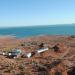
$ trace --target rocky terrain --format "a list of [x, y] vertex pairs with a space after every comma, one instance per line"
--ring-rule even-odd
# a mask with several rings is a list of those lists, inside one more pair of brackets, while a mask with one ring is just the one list
[[[39, 36], [28, 38], [23, 38], [19, 39], [12, 37], [10, 37], [0, 38], [0, 53], [3, 52], [8, 52], [12, 50], [13, 49], [17, 48], [21, 49], [23, 54], [25, 53], [25, 54], [29, 52], [34, 52], [39, 49], [41, 43], [43, 43], [45, 48], [46, 48], [50, 49], [46, 51], [41, 53], [36, 54], [29, 58], [24, 58], [20, 56], [19, 57], [14, 59], [12, 57], [11, 59], [6, 57], [7, 56], [0, 55], [0, 75], [75, 75], [75, 36], [71, 35], [73, 36], [60, 36], [56, 35], [58, 36]], [[55, 50], [55, 46], [57, 47]]]

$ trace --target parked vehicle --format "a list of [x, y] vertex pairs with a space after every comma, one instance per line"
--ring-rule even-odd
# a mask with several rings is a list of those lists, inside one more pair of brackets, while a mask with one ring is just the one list
[[16, 49], [16, 50], [8, 52], [7, 55], [7, 57], [11, 58], [15, 58], [19, 56], [21, 54], [21, 50], [20, 49]]

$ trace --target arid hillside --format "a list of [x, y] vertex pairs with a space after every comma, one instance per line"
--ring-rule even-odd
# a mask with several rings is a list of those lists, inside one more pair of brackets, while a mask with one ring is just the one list
[[[58, 36], [39, 36], [28, 38], [22, 38], [18, 39], [13, 37], [6, 37], [2, 38], [1, 36], [0, 41], [0, 75], [75, 75], [75, 36], [71, 35], [73, 36], [60, 36], [56, 35]], [[20, 49], [22, 52], [19, 56], [15, 58], [10, 58], [6, 56], [8, 55], [4, 55], [2, 54], [3, 52], [8, 53], [8, 52], [13, 50], [17, 48]], [[29, 53], [33, 54], [29, 57], [30, 58], [23, 56], [27, 54]], [[40, 52], [39, 51], [44, 48], [48, 48], [48, 50]]]

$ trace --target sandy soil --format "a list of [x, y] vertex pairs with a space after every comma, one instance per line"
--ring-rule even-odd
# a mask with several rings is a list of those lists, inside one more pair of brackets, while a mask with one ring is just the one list
[[[2, 51], [6, 52], [10, 51], [15, 48], [20, 48], [24, 54], [25, 53], [26, 53], [34, 51], [38, 49], [39, 48], [39, 44], [44, 43], [45, 47], [48, 47], [49, 49], [49, 50], [44, 52], [40, 54], [35, 54], [33, 57], [29, 58], [21, 58], [21, 57], [14, 59], [10, 59], [5, 56], [0, 55], [0, 75], [61, 75], [61, 74], [63, 75], [75, 75], [75, 73], [73, 74], [71, 73], [75, 72], [75, 68], [74, 70], [75, 66], [75, 37], [73, 36], [40, 36], [36, 37], [26, 38], [17, 39], [13, 37], [10, 37], [0, 38], [0, 52], [4, 52]], [[54, 45], [59, 44], [59, 51], [55, 52], [51, 47], [56, 46]], [[58, 73], [62, 73], [60, 74]]]

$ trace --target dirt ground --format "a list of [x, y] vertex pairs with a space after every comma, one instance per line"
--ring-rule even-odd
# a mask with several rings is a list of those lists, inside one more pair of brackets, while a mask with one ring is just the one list
[[[36, 54], [30, 58], [22, 58], [21, 56], [17, 58], [13, 59], [8, 58], [5, 56], [0, 55], [0, 75], [75, 75], [75, 36], [60, 36], [56, 35], [58, 36], [39, 36], [28, 38], [22, 38], [18, 39], [13, 37], [10, 37], [0, 38], [0, 52], [8, 52], [12, 50], [13, 49], [17, 48], [21, 49], [23, 53], [26, 53], [31, 52], [37, 50], [38, 50], [39, 46], [39, 44], [44, 43], [44, 46], [49, 48], [49, 50], [39, 54]], [[59, 50], [57, 51], [53, 51], [55, 50], [51, 48], [56, 45], [57, 43], [59, 48]]]

